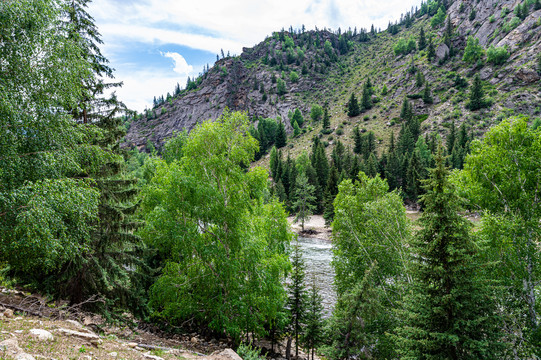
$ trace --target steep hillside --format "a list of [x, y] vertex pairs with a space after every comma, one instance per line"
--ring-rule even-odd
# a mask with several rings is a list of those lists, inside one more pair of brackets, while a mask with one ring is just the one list
[[[132, 122], [126, 138], [126, 143], [142, 148], [149, 140], [158, 146], [175, 131], [193, 128], [197, 122], [218, 117], [225, 107], [245, 111], [256, 121], [258, 117], [282, 118], [289, 134], [293, 131], [287, 114], [298, 107], [306, 120], [313, 104], [330, 105], [331, 130], [341, 130], [321, 137], [329, 145], [338, 137], [346, 144], [352, 144], [351, 133], [355, 126], [374, 132], [380, 144], [385, 143], [391, 131], [398, 133], [400, 108], [405, 96], [411, 98], [414, 113], [421, 118], [423, 132], [436, 131], [444, 137], [452, 121], [458, 124], [465, 122], [475, 135], [481, 135], [491, 125], [508, 115], [517, 114], [540, 115], [541, 96], [537, 55], [541, 52], [541, 11], [534, 1], [507, 0], [503, 1], [449, 1], [446, 17], [437, 19], [438, 2], [430, 1], [413, 14], [409, 13], [397, 24], [392, 24], [384, 32], [340, 31], [278, 32], [253, 48], [245, 48], [241, 56], [221, 59], [207, 72], [198, 79], [195, 89], [185, 91]], [[479, 61], [465, 62], [463, 57], [469, 35], [477, 38], [482, 49], [506, 47], [508, 58], [498, 65], [484, 53]], [[352, 93], [361, 99], [363, 83], [369, 78], [373, 85], [372, 108], [355, 117], [347, 117], [344, 106]], [[475, 74], [480, 74], [490, 107], [476, 111], [467, 110], [470, 85]], [[313, 136], [320, 133], [321, 124], [305, 122], [303, 133], [288, 145], [294, 155], [308, 147]], [[429, 61], [429, 46], [419, 50], [420, 29], [425, 31], [427, 42], [432, 38], [436, 57]], [[434, 99], [431, 105], [420, 98], [427, 81]], [[397, 44], [406, 43], [412, 38], [416, 47], [410, 51], [397, 51]], [[278, 88], [281, 81], [285, 83], [285, 91]], [[425, 81], [419, 86], [419, 72]]]

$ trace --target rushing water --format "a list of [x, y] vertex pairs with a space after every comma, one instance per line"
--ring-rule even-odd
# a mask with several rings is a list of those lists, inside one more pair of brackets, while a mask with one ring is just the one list
[[323, 305], [325, 310], [326, 316], [330, 316], [336, 302], [336, 294], [333, 289], [334, 273], [333, 269], [330, 264], [332, 259], [332, 246], [330, 241], [314, 238], [308, 238], [298, 237], [299, 243], [303, 251], [303, 256], [306, 266], [306, 283], [311, 285], [313, 279], [315, 279], [316, 285], [318, 287], [323, 298]]

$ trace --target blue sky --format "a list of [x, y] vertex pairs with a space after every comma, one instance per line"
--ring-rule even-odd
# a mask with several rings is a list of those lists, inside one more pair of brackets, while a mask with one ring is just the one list
[[220, 1], [192, 0], [93, 0], [88, 11], [94, 18], [104, 41], [102, 51], [115, 71], [116, 79], [124, 82], [123, 88], [117, 90], [118, 96], [132, 109], [142, 111], [146, 107], [151, 107], [153, 97], [172, 92], [177, 81], [184, 88], [188, 76], [193, 77], [200, 73], [206, 64], [212, 65], [221, 49], [232, 54], [240, 54], [242, 47], [252, 47], [276, 31], [291, 26], [298, 29], [304, 24], [307, 29], [320, 28], [343, 29], [364, 27], [369, 29], [372, 24], [385, 30], [389, 21], [394, 21], [413, 6], [419, 6], [422, 0], [224, 0]]

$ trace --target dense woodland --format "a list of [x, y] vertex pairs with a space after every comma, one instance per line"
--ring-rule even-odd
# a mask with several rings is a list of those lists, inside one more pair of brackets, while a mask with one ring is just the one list
[[[329, 128], [329, 104], [314, 105], [305, 120], [300, 110], [291, 111], [289, 119], [250, 119], [245, 113], [226, 110], [216, 121], [202, 121], [189, 133], [180, 131], [157, 150], [149, 143], [150, 154], [121, 147], [128, 110], [115, 96], [105, 96], [106, 90], [120, 86], [100, 49], [101, 37], [86, 9], [89, 0], [11, 0], [0, 2], [0, 280], [3, 286], [19, 286], [86, 306], [118, 323], [126, 310], [171, 332], [193, 332], [227, 338], [236, 345], [263, 338], [288, 342], [288, 358], [302, 349], [334, 359], [362, 358], [401, 359], [527, 359], [541, 356], [540, 294], [541, 132], [539, 122], [524, 116], [507, 117], [476, 139], [465, 122], [451, 125], [444, 139], [437, 133], [421, 132], [422, 116], [414, 115], [409, 97], [403, 98], [398, 137], [391, 134], [387, 147], [380, 147], [374, 133], [356, 127], [350, 148], [337, 139], [329, 156], [321, 136], [313, 136], [311, 149], [292, 159], [285, 146], [301, 135], [303, 126], [321, 126], [323, 135]], [[325, 320], [315, 280], [306, 278], [302, 252], [286, 220], [289, 212], [303, 223], [312, 214], [323, 214], [332, 229], [337, 303], [331, 317]], [[429, 13], [435, 26], [444, 26], [446, 2], [429, 1], [386, 30], [393, 33], [417, 17]], [[344, 110], [353, 118], [371, 106], [375, 86], [366, 78], [359, 101], [352, 93]], [[457, 76], [456, 87], [468, 87], [469, 107], [473, 112], [488, 105], [478, 74], [470, 84]], [[414, 224], [406, 216], [405, 204], [420, 205], [422, 218]], [[428, 104], [431, 100], [430, 85], [419, 77], [420, 97]], [[519, 6], [517, 16], [539, 7], [539, 2], [528, 1]], [[475, 59], [475, 41], [470, 39], [463, 60]], [[269, 154], [269, 169], [253, 166], [253, 161]], [[464, 215], [468, 211], [481, 215], [481, 221], [474, 226]], [[378, 32], [374, 29], [354, 34], [365, 41]], [[335, 46], [347, 52], [348, 39], [345, 34]], [[420, 34], [418, 44], [431, 48], [431, 41]], [[397, 42], [396, 52], [408, 51], [409, 44]], [[333, 57], [333, 44], [318, 44]], [[290, 121], [294, 133], [287, 134], [283, 121]]]

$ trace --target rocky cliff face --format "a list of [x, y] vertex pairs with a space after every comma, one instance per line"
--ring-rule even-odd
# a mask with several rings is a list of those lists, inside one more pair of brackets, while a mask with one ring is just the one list
[[[309, 111], [309, 106], [299, 99], [298, 94], [321, 88], [322, 76], [314, 72], [309, 76], [300, 76], [297, 81], [291, 81], [289, 76], [285, 76], [286, 94], [277, 95], [277, 78], [281, 77], [281, 73], [262, 63], [262, 59], [271, 55], [283, 57], [283, 61], [287, 63], [286, 55], [281, 43], [269, 38], [253, 48], [245, 48], [239, 57], [221, 59], [204, 75], [201, 84], [196, 88], [155, 109], [158, 117], [154, 119], [143, 118], [132, 123], [126, 137], [127, 145], [142, 147], [149, 139], [159, 146], [176, 131], [186, 130], [190, 131], [197, 123], [210, 119], [217, 119], [226, 107], [231, 110], [245, 111], [252, 118], [262, 117], [281, 118], [286, 126], [286, 131], [291, 132], [292, 128], [288, 119], [288, 113], [298, 108], [305, 112]], [[302, 70], [300, 63], [293, 62], [287, 65], [288, 70], [295, 71], [300, 75]], [[318, 56], [316, 48], [303, 54], [306, 59]], [[337, 36], [328, 32], [323, 32], [323, 39], [333, 39]]]
[[[397, 34], [381, 33], [376, 36], [361, 34], [349, 37], [349, 49], [343, 52], [339, 34], [323, 31], [294, 34], [284, 33], [294, 41], [288, 44], [276, 34], [252, 48], [245, 48], [239, 57], [220, 59], [203, 77], [196, 89], [189, 91], [154, 109], [157, 116], [133, 121], [126, 137], [126, 144], [143, 148], [148, 139], [159, 146], [177, 130], [191, 130], [198, 122], [219, 117], [225, 108], [246, 111], [250, 117], [281, 117], [288, 132], [292, 131], [287, 113], [299, 107], [306, 118], [312, 104], [330, 104], [333, 125], [345, 125], [345, 136], [354, 126], [361, 125], [374, 130], [381, 139], [387, 139], [387, 132], [397, 130], [388, 125], [395, 119], [404, 96], [419, 93], [422, 89], [415, 85], [415, 75], [410, 74], [407, 69], [413, 61], [430, 85], [434, 94], [434, 104], [428, 105], [421, 100], [413, 100], [415, 113], [428, 115], [423, 130], [445, 132], [440, 126], [456, 113], [465, 114], [458, 122], [468, 119], [479, 134], [488, 128], [476, 123], [474, 117], [495, 120], [502, 110], [533, 115], [540, 115], [541, 91], [536, 59], [541, 50], [541, 11], [529, 6], [527, 16], [520, 20], [513, 11], [524, 0], [490, 0], [470, 1], [450, 0], [447, 14], [453, 27], [451, 46], [457, 54], [446, 61], [450, 49], [443, 40], [446, 25], [432, 30], [429, 15], [417, 17], [413, 26], [405, 27]], [[460, 74], [470, 82], [473, 75], [479, 72], [495, 105], [489, 111], [482, 114], [469, 114], [465, 106], [465, 90], [455, 89], [452, 73]], [[343, 112], [344, 105], [352, 91], [360, 98], [362, 86], [369, 76], [379, 92], [385, 85], [389, 90], [387, 95], [377, 94], [377, 104], [360, 118], [348, 119]], [[503, 65], [495, 65], [485, 61], [478, 64], [469, 64], [461, 61], [468, 36], [475, 36], [484, 48], [492, 46], [507, 48], [510, 57]], [[417, 38], [421, 27], [435, 35], [436, 59], [431, 63], [427, 61], [426, 50], [396, 57], [392, 48], [400, 38]], [[282, 78], [286, 86], [286, 94], [278, 95], [276, 78]], [[326, 39], [333, 45], [332, 54], [323, 46]], [[294, 70], [299, 76], [298, 81], [291, 81], [290, 74]], [[303, 53], [295, 59], [288, 58], [292, 54], [296, 55], [299, 48]], [[317, 134], [308, 132], [307, 138]]]

